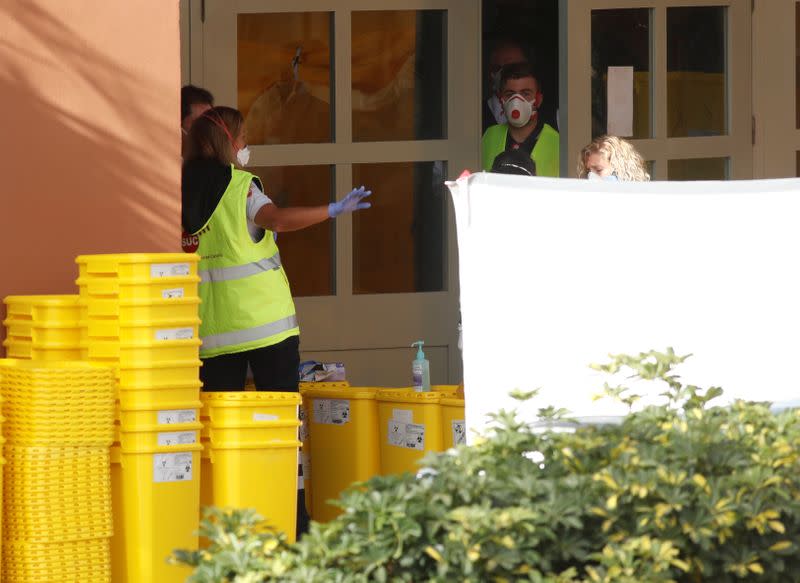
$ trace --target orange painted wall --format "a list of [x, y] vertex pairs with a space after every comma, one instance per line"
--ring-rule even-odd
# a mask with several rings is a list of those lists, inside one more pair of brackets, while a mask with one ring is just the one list
[[95, 0], [0, 0], [0, 144], [0, 297], [13, 294], [74, 293], [75, 256], [85, 253], [179, 251], [180, 219], [180, 49], [178, 0], [138, 0], [134, 2], [99, 2]]

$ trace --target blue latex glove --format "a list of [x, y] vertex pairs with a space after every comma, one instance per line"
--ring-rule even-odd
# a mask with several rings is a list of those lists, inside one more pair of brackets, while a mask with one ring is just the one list
[[362, 202], [363, 199], [371, 195], [371, 191], [367, 190], [362, 185], [360, 188], [354, 189], [340, 201], [329, 204], [328, 209], [329, 217], [333, 218], [338, 216], [343, 213], [349, 213], [358, 210], [366, 209], [371, 207], [370, 202]]

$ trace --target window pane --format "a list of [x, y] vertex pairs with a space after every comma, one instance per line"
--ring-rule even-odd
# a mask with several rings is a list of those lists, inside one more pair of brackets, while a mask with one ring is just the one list
[[729, 176], [728, 170], [729, 166], [729, 158], [701, 158], [697, 159], [689, 159], [669, 160], [668, 165], [668, 180], [673, 181], [721, 180], [727, 180]]
[[404, 11], [357, 11], [352, 13], [352, 91], [353, 141], [383, 141], [446, 138], [446, 11], [438, 10]]
[[[610, 132], [624, 137], [651, 138], [651, 118], [650, 27], [651, 9], [619, 9], [617, 10], [594, 10], [591, 17], [592, 35], [592, 136], [596, 137]], [[608, 67], [633, 67], [633, 96], [632, 133], [617, 131], [613, 126], [610, 131], [607, 123], [609, 111], [620, 104], [608, 100]]]
[[237, 24], [238, 107], [245, 117], [248, 142], [252, 144], [277, 144], [330, 142], [333, 138], [331, 52], [330, 42], [333, 18], [330, 12], [239, 14]]
[[[334, 221], [326, 221], [320, 224], [299, 231], [279, 233], [277, 241], [283, 263], [294, 297], [335, 295], [335, 238]], [[267, 195], [280, 207], [326, 205], [334, 200], [334, 166], [318, 165], [312, 166], [261, 167], [247, 169], [261, 178]]]
[[353, 293], [358, 294], [426, 292], [445, 290], [445, 248], [446, 234], [445, 192], [446, 166], [444, 162], [357, 164], [352, 167], [354, 184], [369, 186], [377, 191], [371, 209], [353, 214]]
[[726, 56], [726, 7], [712, 7], [667, 8], [667, 71], [668, 137], [706, 136], [723, 135], [727, 133]]

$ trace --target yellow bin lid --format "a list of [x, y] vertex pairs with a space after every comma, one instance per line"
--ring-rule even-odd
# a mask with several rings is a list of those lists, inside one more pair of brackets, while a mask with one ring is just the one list
[[366, 400], [375, 399], [379, 389], [366, 387], [343, 387], [339, 388], [329, 387], [320, 387], [318, 388], [308, 388], [303, 391], [303, 396], [313, 398], [347, 399], [356, 400], [362, 399]]
[[300, 393], [288, 392], [248, 391], [205, 391], [201, 393], [201, 400], [206, 406], [221, 407], [237, 407], [262, 406], [266, 403], [272, 403], [278, 405], [295, 404], [299, 405], [301, 401]]
[[448, 395], [447, 393], [437, 392], [418, 392], [413, 390], [379, 389], [377, 393], [377, 400], [385, 402], [396, 402], [421, 405], [430, 404], [439, 404], [442, 398]]

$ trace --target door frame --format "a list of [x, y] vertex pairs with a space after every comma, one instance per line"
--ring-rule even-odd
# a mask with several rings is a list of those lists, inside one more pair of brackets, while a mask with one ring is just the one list
[[796, 72], [797, 46], [796, 13], [798, 2], [794, 0], [753, 0], [753, 86], [755, 135], [754, 156], [754, 173], [757, 178], [798, 177], [797, 154], [800, 149], [800, 131], [797, 127], [796, 116], [797, 100]]

